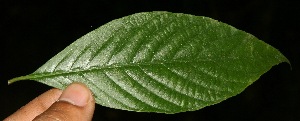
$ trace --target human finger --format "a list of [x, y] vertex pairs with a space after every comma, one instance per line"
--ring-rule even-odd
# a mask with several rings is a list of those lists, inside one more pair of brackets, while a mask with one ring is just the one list
[[25, 121], [32, 121], [35, 117], [39, 115], [47, 109], [55, 102], [56, 102], [62, 93], [62, 90], [56, 89], [51, 89], [37, 97], [24, 106], [22, 107], [14, 113], [5, 119], [3, 120], [6, 121], [16, 121], [20, 120]]
[[57, 102], [56, 102], [40, 115], [35, 118], [34, 121], [51, 121], [55, 120], [60, 121], [91, 121], [92, 119], [93, 114], [95, 106], [95, 102], [90, 90], [83, 84], [81, 83], [73, 83], [67, 87], [62, 93]]

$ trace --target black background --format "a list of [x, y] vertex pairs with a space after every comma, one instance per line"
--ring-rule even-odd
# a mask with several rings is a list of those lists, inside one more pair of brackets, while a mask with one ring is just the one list
[[72, 0], [60, 1], [49, 0], [31, 1], [26, 0], [20, 1], [9, 0], [5, 1], [1, 0], [0, 5], [0, 24], [1, 56], [0, 77], [1, 87], [0, 120], [5, 118], [40, 94], [51, 88], [51, 87], [32, 81], [21, 81], [7, 86], [7, 80], [11, 78], [31, 73], [48, 60], [78, 38], [104, 24], [112, 20], [138, 12], [153, 11], [164, 11], [177, 12], [210, 17], [226, 23], [252, 34], [262, 40], [278, 49], [291, 61], [293, 69], [291, 71], [288, 64], [281, 64], [273, 68], [240, 94], [218, 104], [193, 112], [187, 112], [171, 115], [151, 113], [139, 113], [107, 108], [97, 104], [93, 120], [112, 121], [148, 120], [157, 121], [169, 120], [180, 121], [198, 121], [202, 120], [209, 121], [219, 120], [242, 121], [248, 120], [263, 121], [293, 121], [300, 120], [300, 79], [299, 60], [300, 54], [298, 41], [299, 39], [300, 18], [300, 3], [296, 0], [292, 1], [284, 0], [249, 0], [241, 2], [243, 0], [226, 0], [222, 1], [212, 0], [186, 0], [168, 1], [162, 0], [158, 1], [148, 0], [125, 1], [103, 0], [88, 1], [86, 0], [81, 2]]

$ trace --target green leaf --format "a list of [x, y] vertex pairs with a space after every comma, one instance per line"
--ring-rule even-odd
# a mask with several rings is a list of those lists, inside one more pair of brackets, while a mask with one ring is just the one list
[[62, 89], [72, 82], [77, 81], [85, 83], [91, 89], [94, 94], [96, 102], [101, 105], [113, 108], [142, 112], [176, 113], [181, 112], [198, 110], [204, 107], [218, 103], [241, 92], [266, 72], [273, 66], [283, 62], [289, 62], [278, 50], [249, 34], [228, 25], [206, 17], [196, 16], [178, 13], [160, 12], [146, 12], [135, 14], [114, 20], [87, 34], [77, 40], [55, 56], [33, 73], [26, 76], [18, 77], [8, 81], [11, 83], [20, 80], [34, 80], [55, 87]]

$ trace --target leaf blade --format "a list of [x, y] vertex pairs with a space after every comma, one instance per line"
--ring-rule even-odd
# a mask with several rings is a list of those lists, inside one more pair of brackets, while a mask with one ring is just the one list
[[200, 17], [184, 14], [177, 14], [165, 12], [148, 12], [131, 15], [108, 23], [80, 38], [54, 57], [32, 74], [20, 79], [31, 79], [52, 86], [63, 89], [69, 84], [74, 81], [80, 81], [88, 85], [94, 94], [97, 103], [106, 106], [119, 109], [147, 112], [174, 113], [197, 110], [206, 106], [218, 103], [243, 91], [247, 86], [251, 84], [274, 65], [288, 61], [279, 51], [267, 44], [251, 35], [236, 29], [228, 25], [206, 17]]

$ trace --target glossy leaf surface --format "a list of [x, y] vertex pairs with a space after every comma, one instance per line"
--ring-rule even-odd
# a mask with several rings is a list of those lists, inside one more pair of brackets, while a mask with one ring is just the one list
[[94, 94], [97, 103], [101, 105], [113, 108], [142, 112], [176, 113], [181, 112], [197, 110], [210, 105], [218, 103], [243, 91], [246, 87], [254, 82], [264, 73], [268, 71], [271, 67], [280, 63], [288, 61], [278, 50], [249, 34], [228, 25], [209, 18], [184, 14], [164, 12], [146, 12], [144, 13], [139, 13], [111, 21], [77, 40], [42, 66], [32, 74], [20, 77], [10, 80], [10, 82], [27, 79], [34, 80], [55, 87], [63, 89], [69, 84], [75, 81], [83, 82], [91, 89]]

